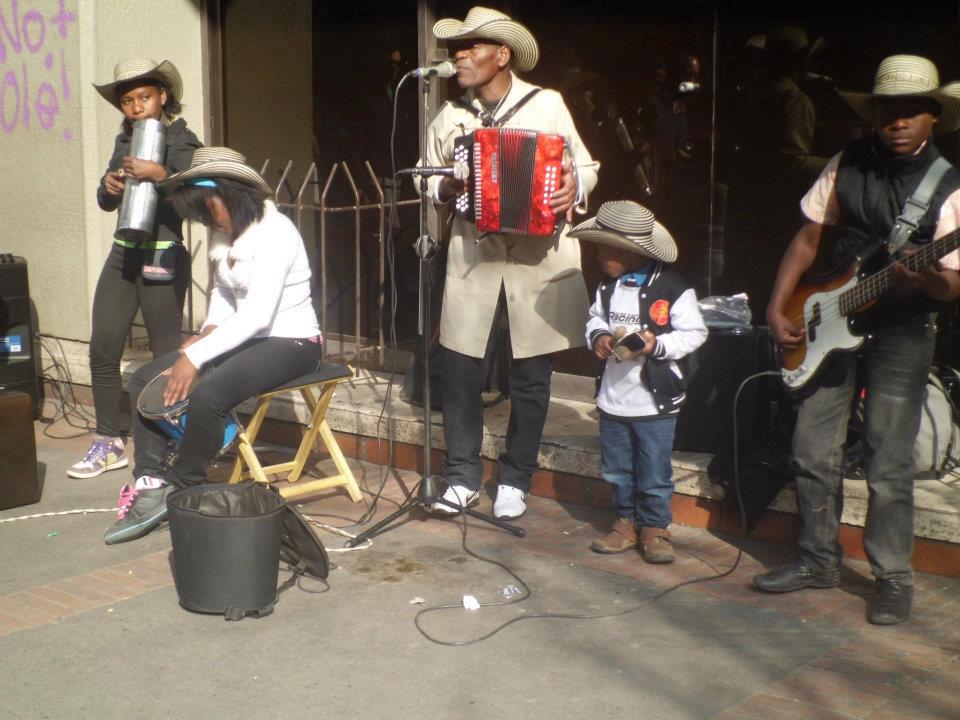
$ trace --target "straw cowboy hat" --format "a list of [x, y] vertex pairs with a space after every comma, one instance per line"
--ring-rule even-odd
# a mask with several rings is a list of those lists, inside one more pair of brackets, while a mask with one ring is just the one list
[[181, 99], [183, 90], [181, 77], [176, 67], [170, 62], [165, 60], [159, 64], [150, 59], [135, 58], [120, 61], [115, 67], [113, 82], [93, 85], [105, 99], [116, 107], [120, 107], [117, 89], [119, 85], [138, 80], [153, 80], [162, 84], [178, 103]]
[[580, 223], [569, 232], [569, 236], [638, 253], [655, 260], [670, 263], [675, 262], [678, 256], [678, 249], [676, 243], [668, 230], [656, 220], [652, 212], [636, 202], [625, 200], [604, 202], [599, 208], [595, 217]]
[[197, 149], [193, 156], [190, 168], [170, 176], [159, 185], [164, 191], [170, 192], [184, 184], [191, 184], [191, 181], [196, 181], [220, 178], [229, 178], [251, 186], [263, 192], [268, 196], [273, 196], [273, 191], [261, 175], [246, 164], [246, 158], [240, 153], [227, 147], [203, 147]]
[[882, 60], [876, 72], [872, 93], [840, 92], [841, 97], [862, 117], [871, 123], [875, 121], [875, 99], [902, 97], [929, 97], [937, 101], [942, 109], [934, 128], [936, 135], [955, 131], [960, 125], [960, 82], [954, 81], [940, 88], [937, 68], [931, 61], [923, 57], [911, 55], [893, 55]]
[[477, 6], [470, 9], [463, 21], [448, 18], [437, 21], [433, 28], [433, 33], [438, 39], [449, 40], [464, 38], [487, 38], [498, 41], [511, 48], [514, 68], [520, 71], [529, 71], [537, 65], [539, 58], [539, 46], [532, 33], [524, 26], [503, 13], [496, 10]]

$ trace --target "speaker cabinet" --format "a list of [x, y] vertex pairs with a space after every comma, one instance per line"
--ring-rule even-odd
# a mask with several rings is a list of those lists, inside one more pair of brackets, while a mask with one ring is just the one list
[[7, 254], [0, 254], [0, 390], [25, 392], [32, 399], [32, 417], [40, 417], [41, 399], [37, 369], [38, 365], [34, 343], [35, 335], [28, 282], [27, 263], [23, 258]]
[[37, 456], [32, 409], [32, 400], [28, 394], [20, 392], [1, 392], [0, 397], [0, 510], [18, 507], [39, 502], [41, 495], [41, 487], [38, 472]]
[[[733, 404], [738, 388], [745, 378], [760, 371], [776, 369], [773, 338], [766, 327], [757, 327], [744, 330], [727, 330], [711, 329], [707, 339], [694, 355], [695, 366], [689, 380], [686, 402], [679, 413], [674, 446], [677, 450], [718, 454], [733, 449]], [[760, 378], [744, 388], [738, 407], [737, 428], [741, 449], [752, 448], [769, 433], [776, 409], [784, 396], [779, 378]]]

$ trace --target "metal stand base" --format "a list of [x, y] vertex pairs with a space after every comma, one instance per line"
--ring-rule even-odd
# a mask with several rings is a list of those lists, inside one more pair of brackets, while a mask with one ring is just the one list
[[[346, 547], [354, 547], [365, 541], [390, 524], [396, 519], [418, 507], [429, 513], [434, 502], [440, 503], [460, 512], [460, 506], [443, 499], [437, 488], [437, 483], [445, 482], [431, 473], [432, 429], [431, 420], [430, 349], [429, 343], [432, 331], [431, 314], [431, 289], [433, 282], [433, 262], [438, 249], [438, 242], [429, 235], [427, 228], [427, 204], [429, 200], [427, 188], [427, 178], [425, 174], [420, 176], [420, 235], [415, 244], [415, 250], [419, 258], [419, 328], [423, 358], [423, 380], [424, 470], [416, 497], [412, 497], [396, 511], [359, 535], [345, 542]], [[482, 520], [520, 537], [525, 536], [525, 530], [468, 508], [463, 508], [463, 512], [471, 517]], [[421, 158], [426, 159], [427, 119], [429, 115], [429, 79], [424, 78], [422, 82], [423, 94], [423, 126], [421, 130]]]
[[[461, 509], [459, 505], [449, 502], [438, 495], [432, 499], [426, 499], [422, 491], [416, 496], [411, 498], [393, 513], [359, 535], [350, 539], [345, 543], [346, 547], [354, 547], [364, 542], [375, 535], [401, 517], [410, 513], [418, 508], [422, 509], [425, 513], [430, 514], [434, 503], [439, 503], [456, 510], [459, 514]], [[491, 516], [479, 512], [470, 508], [462, 508], [465, 514], [476, 519], [484, 521], [509, 532], [518, 537], [525, 537], [525, 530]], [[428, 480], [432, 483], [443, 482], [441, 478], [432, 476], [423, 478], [421, 482], [421, 489]], [[452, 514], [448, 517], [457, 517]]]

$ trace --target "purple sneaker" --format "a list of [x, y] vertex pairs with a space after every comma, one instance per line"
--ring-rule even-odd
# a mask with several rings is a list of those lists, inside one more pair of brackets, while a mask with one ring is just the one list
[[95, 477], [107, 471], [128, 467], [128, 460], [125, 454], [123, 439], [95, 436], [94, 441], [82, 460], [74, 465], [67, 471], [67, 475], [73, 478], [84, 479]]

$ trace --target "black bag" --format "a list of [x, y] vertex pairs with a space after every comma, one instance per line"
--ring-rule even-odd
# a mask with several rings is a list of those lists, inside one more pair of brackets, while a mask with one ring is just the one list
[[[423, 365], [423, 354], [422, 343], [418, 343], [417, 347], [406, 370], [402, 391], [402, 398], [414, 406], [423, 407], [424, 402]], [[444, 349], [439, 343], [439, 324], [436, 325], [429, 346], [431, 410], [438, 411], [442, 409], [442, 380]]]
[[323, 544], [310, 527], [304, 516], [296, 509], [286, 504], [281, 535], [280, 560], [288, 564], [294, 575], [287, 580], [278, 592], [282, 591], [296, 582], [303, 575], [317, 579], [325, 579], [329, 572], [329, 560]]
[[[207, 484], [180, 489], [170, 494], [167, 500], [173, 555], [174, 580], [180, 603], [186, 609], [201, 613], [223, 614], [226, 620], [239, 620], [248, 616], [263, 617], [272, 613], [280, 592], [292, 586], [303, 574], [322, 579], [328, 575], [328, 558], [321, 542], [313, 533], [300, 513], [289, 506], [276, 490], [252, 481], [236, 484]], [[291, 567], [292, 575], [278, 588], [278, 573], [281, 559]]]

